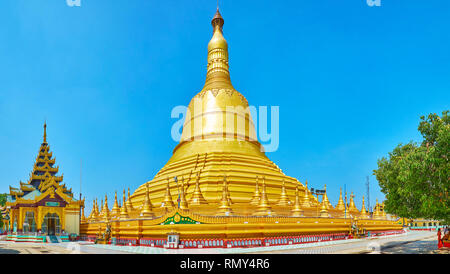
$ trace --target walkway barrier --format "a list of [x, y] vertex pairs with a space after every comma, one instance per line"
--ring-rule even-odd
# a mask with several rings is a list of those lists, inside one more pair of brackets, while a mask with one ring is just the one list
[[[178, 246], [175, 245], [169, 246], [166, 238], [139, 238], [141, 239], [116, 238], [112, 239], [112, 244], [119, 245], [145, 246], [163, 248], [182, 248], [186, 249], [193, 248], [246, 248], [270, 246], [291, 245], [295, 245], [308, 244], [320, 242], [353, 239], [352, 235], [345, 233], [326, 233], [324, 234], [301, 235], [293, 236], [270, 237], [250, 238], [228, 239], [180, 239]], [[370, 236], [380, 236], [393, 235], [405, 233], [405, 231], [391, 230], [386, 231], [370, 231]], [[80, 239], [91, 241], [95, 240], [95, 236], [81, 236]]]

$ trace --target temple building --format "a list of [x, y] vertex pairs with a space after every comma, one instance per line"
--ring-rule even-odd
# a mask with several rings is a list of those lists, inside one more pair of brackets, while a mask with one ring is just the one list
[[180, 142], [174, 149], [171, 158], [152, 180], [143, 184], [131, 194], [124, 191], [120, 207], [117, 195], [111, 212], [106, 203], [99, 209], [96, 202], [88, 218], [82, 216], [81, 234], [88, 239], [92, 239], [107, 227], [111, 226], [111, 235], [114, 243], [166, 246], [175, 238], [182, 246], [195, 245], [234, 246], [244, 241], [246, 246], [294, 242], [307, 235], [312, 235], [340, 237], [349, 234], [356, 226], [357, 232], [401, 230], [402, 226], [398, 222], [385, 219], [382, 211], [377, 211], [376, 219], [367, 212], [363, 203], [361, 210], [356, 207], [353, 194], [348, 205], [343, 202], [342, 193], [336, 207], [331, 204], [326, 192], [326, 185], [320, 193], [309, 190], [307, 184], [287, 175], [273, 162], [268, 158], [257, 138], [247, 99], [233, 87], [230, 77], [228, 45], [223, 35], [224, 20], [218, 9], [212, 20], [213, 33], [207, 48], [207, 59], [206, 80], [204, 86], [193, 98], [189, 104]]
[[8, 216], [7, 227], [12, 240], [20, 240], [22, 235], [29, 236], [29, 235], [44, 236], [48, 235], [53, 236], [73, 234], [79, 234], [80, 216], [80, 208], [84, 205], [84, 201], [77, 200], [74, 196], [72, 190], [67, 188], [63, 181], [63, 175], [58, 176], [59, 166], [55, 166], [55, 159], [50, 151], [50, 147], [47, 141], [46, 129], [47, 125], [44, 123], [44, 131], [43, 142], [40, 147], [34, 165], [33, 169], [27, 182], [20, 182], [18, 187], [10, 187], [10, 191], [6, 203], [6, 215]]

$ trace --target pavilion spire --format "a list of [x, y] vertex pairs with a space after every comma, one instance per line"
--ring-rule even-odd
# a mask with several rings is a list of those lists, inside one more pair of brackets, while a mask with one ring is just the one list
[[47, 143], [47, 138], [46, 129], [47, 125], [46, 124], [46, 120], [44, 123], [44, 132], [43, 139], [43, 143]]

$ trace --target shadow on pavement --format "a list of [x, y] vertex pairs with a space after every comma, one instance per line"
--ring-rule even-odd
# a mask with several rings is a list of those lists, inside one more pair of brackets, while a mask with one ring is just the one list
[[20, 254], [20, 252], [16, 250], [12, 249], [6, 249], [0, 248], [0, 254]]
[[381, 247], [381, 252], [385, 254], [418, 254], [431, 253], [432, 251], [437, 249], [437, 241], [433, 240], [422, 240], [420, 241], [416, 241], [407, 243], [401, 242], [392, 242], [387, 245]]

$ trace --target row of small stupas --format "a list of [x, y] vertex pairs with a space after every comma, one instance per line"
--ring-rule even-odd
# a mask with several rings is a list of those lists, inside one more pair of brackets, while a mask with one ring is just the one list
[[184, 210], [191, 210], [195, 213], [200, 213], [217, 216], [267, 216], [320, 217], [351, 218], [357, 217], [363, 219], [386, 219], [386, 214], [384, 210], [384, 202], [380, 205], [377, 200], [376, 205], [372, 214], [366, 210], [364, 196], [363, 197], [361, 211], [355, 206], [353, 193], [351, 194], [349, 203], [345, 206], [341, 189], [339, 201], [334, 208], [328, 198], [326, 192], [326, 186], [321, 203], [317, 202], [317, 199], [310, 199], [310, 194], [299, 196], [299, 187], [296, 188], [295, 197], [295, 201], [291, 201], [288, 196], [284, 184], [281, 186], [278, 202], [270, 203], [266, 193], [264, 176], [262, 179], [262, 185], [261, 190], [257, 178], [254, 195], [246, 205], [240, 204], [234, 204], [229, 191], [226, 177], [224, 177], [222, 189], [222, 198], [218, 201], [208, 202], [203, 196], [199, 185], [197, 176], [197, 180], [194, 191], [189, 199], [186, 198], [184, 184], [180, 186], [177, 201], [173, 200], [168, 181], [164, 198], [158, 206], [154, 206], [150, 198], [148, 187], [146, 189], [146, 193], [144, 202], [142, 206], [134, 206], [130, 200], [130, 191], [128, 188], [128, 198], [124, 189], [123, 194], [123, 202], [120, 206], [116, 192], [113, 208], [109, 209], [107, 197], [105, 195], [105, 202], [101, 201], [100, 208], [98, 204], [98, 199], [94, 200], [92, 209], [90, 214], [86, 219], [83, 209], [82, 218], [82, 222], [90, 222], [120, 220], [141, 219], [150, 219], [159, 217], [177, 207]]

